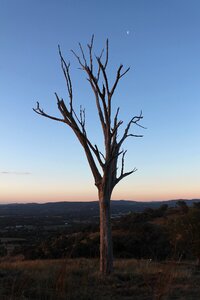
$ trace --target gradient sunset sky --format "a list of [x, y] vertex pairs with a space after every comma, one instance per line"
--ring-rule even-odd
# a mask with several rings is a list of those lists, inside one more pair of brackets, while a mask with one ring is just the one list
[[157, 200], [187, 198], [200, 198], [200, 23], [200, 0], [195, 0], [83, 0], [0, 0], [0, 136], [1, 140], [0, 155], [0, 203], [11, 202], [31, 202], [97, 200], [97, 192], [82, 149], [70, 129], [62, 124], [43, 118], [34, 113], [32, 109], [38, 100], [45, 111], [59, 116], [54, 91], [68, 102], [64, 79], [61, 71], [57, 45], [60, 44], [63, 54], [71, 63], [71, 73], [74, 89], [74, 104], [78, 109], [81, 104], [86, 110], [86, 125], [93, 142], [101, 145], [101, 135], [94, 103], [94, 99], [84, 73], [79, 70], [77, 62], [70, 50], [78, 51], [78, 41], [85, 47], [94, 33], [95, 37], [95, 53], [99, 54], [108, 36], [110, 43], [109, 75], [112, 80], [118, 65], [123, 63], [125, 67], [132, 67], [127, 75], [122, 78], [114, 98], [115, 104], [121, 106], [120, 117], [126, 123], [133, 116], [143, 111], [144, 118], [142, 123], [147, 129], [133, 128], [134, 132], [145, 135], [142, 139], [129, 139], [124, 148], [128, 148], [126, 163], [127, 172], [135, 167], [139, 170], [121, 182], [114, 190], [112, 199], [143, 200]]

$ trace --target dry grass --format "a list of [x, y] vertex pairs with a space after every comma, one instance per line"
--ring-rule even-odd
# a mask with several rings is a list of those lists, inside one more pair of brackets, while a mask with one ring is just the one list
[[192, 264], [176, 264], [172, 262], [166, 263], [161, 263], [151, 262], [147, 260], [115, 260], [115, 271], [112, 275], [105, 278], [101, 277], [98, 271], [98, 261], [89, 259], [69, 259], [65, 260], [47, 260], [25, 261], [4, 261], [0, 263], [0, 300], [23, 300], [27, 299], [36, 300], [76, 300], [74, 299], [83, 300], [106, 300], [110, 299], [121, 300], [167, 300], [171, 299], [188, 300], [192, 300], [199, 299], [200, 291], [200, 272], [196, 270]]

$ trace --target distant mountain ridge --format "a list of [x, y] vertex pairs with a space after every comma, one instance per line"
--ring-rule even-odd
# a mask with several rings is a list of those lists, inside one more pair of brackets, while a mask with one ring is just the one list
[[[77, 217], [83, 218], [98, 216], [99, 214], [99, 206], [98, 201], [84, 202], [69, 202], [59, 202], [37, 203], [27, 203], [23, 204], [19, 203], [7, 204], [0, 204], [0, 216], [34, 216], [32, 215], [39, 216], [67, 216], [72, 218]], [[199, 202], [200, 199], [192, 199], [190, 200], [186, 199], [178, 199], [174, 200], [158, 201], [145, 202], [122, 200], [111, 200], [111, 207], [112, 215], [125, 214], [135, 211], [136, 212], [141, 212], [147, 208], [157, 208], [164, 204], [166, 204], [171, 207], [175, 206], [177, 201], [184, 200], [187, 204], [189, 206], [195, 202]]]

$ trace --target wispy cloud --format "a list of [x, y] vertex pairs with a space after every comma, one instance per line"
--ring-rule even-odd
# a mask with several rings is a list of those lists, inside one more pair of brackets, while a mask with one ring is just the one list
[[0, 171], [0, 174], [7, 175], [29, 175], [32, 173], [28, 172], [24, 172], [12, 171]]

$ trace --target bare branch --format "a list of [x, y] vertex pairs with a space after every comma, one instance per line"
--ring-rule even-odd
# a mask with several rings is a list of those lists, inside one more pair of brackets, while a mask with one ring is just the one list
[[126, 138], [131, 136], [134, 137], [142, 137], [142, 135], [139, 135], [129, 134], [129, 131], [132, 124], [134, 124], [145, 129], [146, 128], [137, 123], [142, 119], [143, 119], [142, 112], [142, 110], [139, 116], [134, 116], [129, 122], [127, 126], [121, 139], [118, 144], [119, 146], [120, 147]]
[[69, 112], [69, 110], [67, 108], [63, 99], [59, 99], [58, 95], [57, 94], [56, 92], [55, 94], [57, 101], [57, 105], [60, 112], [63, 116], [65, 120], [66, 123], [71, 127], [72, 127], [72, 122], [73, 118], [71, 112]]
[[123, 65], [120, 65], [117, 72], [116, 78], [110, 93], [110, 96], [111, 98], [114, 92], [121, 77], [123, 77], [130, 69], [129, 67], [124, 73], [120, 74], [121, 71], [123, 67]]
[[[109, 109], [106, 103], [105, 94], [105, 88], [103, 84], [103, 90], [101, 91], [97, 81], [93, 74], [89, 68], [85, 68], [85, 70], [89, 77], [88, 80], [90, 83], [94, 92], [96, 99], [97, 108], [100, 116], [100, 120], [104, 131], [104, 136], [105, 134], [105, 124], [109, 129], [110, 127], [110, 118]], [[103, 66], [101, 62], [99, 62], [100, 69], [102, 70]], [[101, 106], [99, 101], [100, 99], [103, 107], [103, 112]], [[108, 83], [105, 79], [105, 84], [107, 85]], [[100, 58], [97, 58], [97, 62], [99, 59]], [[106, 74], [105, 75], [106, 77]]]
[[136, 172], [137, 170], [135, 167], [132, 171], [124, 173], [124, 174], [117, 178], [116, 177], [115, 185], [124, 178]]
[[120, 120], [119, 122], [118, 120], [118, 116], [120, 108], [118, 107], [117, 111], [114, 118], [114, 124], [112, 130], [112, 137], [116, 138], [117, 133], [118, 129], [123, 123], [124, 122]]
[[93, 91], [95, 95], [96, 100], [96, 104], [99, 116], [99, 117], [103, 131], [105, 137], [106, 127], [105, 120], [103, 114], [100, 104], [98, 91], [97, 90], [95, 86], [94, 82], [91, 77], [90, 79], [87, 80], [89, 81]]
[[128, 150], [122, 152], [122, 159], [121, 172], [120, 176], [117, 178], [116, 179], [115, 184], [116, 184], [123, 179], [123, 178], [128, 176], [137, 171], [137, 169], [135, 168], [131, 171], [124, 173], [124, 162], [125, 156], [127, 152], [127, 151]]
[[85, 68], [87, 66], [87, 62], [85, 56], [81, 43], [79, 43], [79, 46], [81, 51], [82, 57], [84, 61], [85, 65]]
[[109, 53], [109, 42], [107, 38], [106, 43], [106, 58], [104, 66], [104, 69], [106, 69], [108, 63]]
[[116, 126], [119, 112], [120, 108], [121, 107], [118, 107], [114, 118], [114, 128]]
[[[83, 63], [78, 55], [72, 50], [71, 50], [73, 54], [74, 54], [82, 68], [87, 74], [89, 78], [88, 79], [89, 82], [95, 95], [97, 108], [98, 110], [99, 116], [104, 134], [105, 134], [105, 124], [106, 120], [105, 120], [107, 117], [105, 113], [106, 109], [106, 105], [104, 97], [98, 85], [97, 81], [99, 81], [95, 77], [93, 73], [93, 65], [92, 54], [93, 40], [93, 36], [91, 42], [91, 43], [89, 46], [88, 44], [90, 56], [90, 67], [88, 67], [84, 52], [80, 42], [79, 45], [84, 63]], [[99, 96], [101, 99], [103, 104], [104, 110], [104, 115], [99, 101]]]
[[69, 70], [70, 66], [70, 63], [67, 64], [62, 55], [61, 50], [59, 45], [58, 45], [60, 60], [61, 58], [61, 66], [63, 71], [67, 86], [68, 93], [70, 101], [70, 113], [72, 113], [73, 109], [73, 105], [72, 103], [73, 99], [72, 84]]
[[104, 160], [105, 162], [106, 159], [102, 152], [100, 151], [99, 150], [96, 144], [95, 143], [95, 147], [98, 152], [102, 157]]
[[85, 109], [82, 109], [82, 106], [80, 109], [80, 115], [81, 125], [82, 123], [84, 127], [85, 125]]
[[122, 160], [121, 173], [121, 177], [124, 173], [124, 158], [127, 152], [127, 150], [125, 152], [124, 150], [122, 156]]
[[75, 50], [71, 50], [71, 51], [77, 59], [83, 70], [85, 69], [85, 67], [83, 63], [82, 64], [80, 57], [73, 51]]
[[66, 123], [65, 119], [61, 119], [50, 115], [45, 113], [40, 107], [39, 102], [37, 102], [36, 108], [33, 108], [33, 111], [40, 115], [53, 120]]
[[[98, 71], [96, 79], [97, 79], [97, 83], [99, 81], [100, 73], [101, 69], [99, 65], [98, 67]], [[102, 58], [102, 56], [104, 52], [104, 49], [102, 49], [102, 50], [99, 57], [100, 61]]]
[[126, 69], [120, 76], [121, 79], [130, 69], [130, 67]]
[[127, 137], [139, 137], [140, 138], [144, 136], [142, 135], [132, 134], [128, 134]]
[[102, 72], [106, 88], [107, 94], [108, 96], [109, 94], [109, 87], [107, 75], [105, 69], [105, 67], [102, 63], [100, 58], [98, 57], [96, 57], [97, 61], [99, 65], [99, 67]]
[[102, 156], [105, 162], [105, 158], [104, 156], [98, 149], [96, 145], [94, 147], [92, 144], [87, 138], [87, 134], [86, 136], [87, 142], [91, 150], [92, 150], [96, 157], [99, 163], [103, 170], [105, 165], [101, 158], [101, 156]]
[[89, 44], [88, 45], [89, 51], [90, 63], [90, 67], [92, 73], [93, 71], [93, 60], [92, 51], [94, 38], [94, 34], [93, 34], [91, 39], [91, 43]]
[[[73, 115], [74, 115], [76, 120], [80, 126], [81, 128], [82, 133], [86, 136], [85, 123], [85, 109], [82, 109], [82, 106], [80, 106], [80, 110], [79, 113], [80, 117], [79, 118], [74, 110], [73, 108]], [[71, 118], [72, 120], [72, 115]]]

